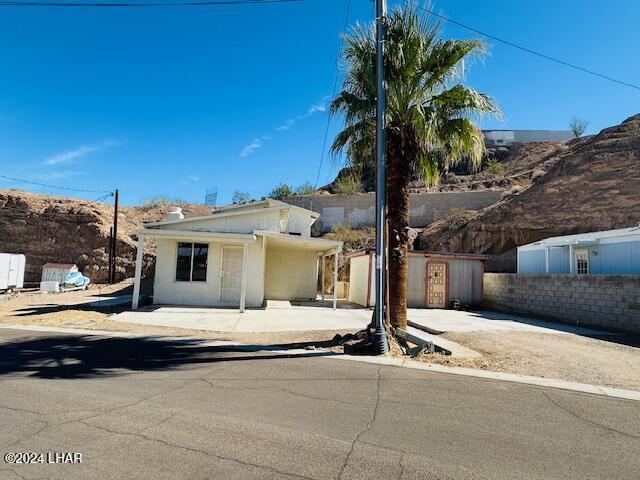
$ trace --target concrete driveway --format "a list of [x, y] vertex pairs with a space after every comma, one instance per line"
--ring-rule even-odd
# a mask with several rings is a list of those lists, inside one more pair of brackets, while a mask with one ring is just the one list
[[317, 302], [293, 305], [288, 302], [270, 302], [265, 309], [249, 309], [240, 314], [237, 309], [186, 307], [182, 306], [156, 306], [144, 307], [138, 310], [124, 312], [110, 317], [116, 321], [148, 325], [194, 329], [219, 332], [250, 333], [297, 331], [357, 331], [365, 328], [371, 318], [371, 311], [363, 308], [353, 308], [352, 304], [341, 303], [340, 308], [333, 310], [328, 303]]
[[545, 321], [523, 316], [487, 311], [464, 311], [437, 309], [410, 309], [408, 315], [410, 321], [419, 326], [442, 332], [483, 332], [496, 331], [527, 332], [557, 334], [597, 335], [602, 335], [607, 333], [586, 328]]

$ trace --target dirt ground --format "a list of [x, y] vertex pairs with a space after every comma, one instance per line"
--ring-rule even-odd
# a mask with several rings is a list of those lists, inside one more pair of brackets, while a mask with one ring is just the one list
[[511, 373], [613, 387], [640, 390], [640, 348], [617, 343], [618, 336], [593, 338], [572, 334], [558, 334], [522, 332], [491, 331], [493, 332], [448, 332], [442, 336], [481, 353], [483, 357], [469, 359], [448, 357], [441, 355], [424, 355], [420, 360], [433, 363]]
[[[621, 339], [617, 337], [590, 338], [573, 334], [558, 334], [523, 332], [492, 331], [488, 332], [448, 332], [442, 336], [483, 354], [481, 358], [466, 359], [439, 355], [424, 355], [418, 359], [425, 362], [557, 379], [599, 385], [640, 390], [640, 348], [617, 343]], [[0, 295], [0, 323], [88, 329], [92, 330], [121, 331], [150, 335], [193, 336], [215, 340], [224, 340], [257, 345], [281, 345], [285, 348], [290, 345], [309, 342], [321, 347], [327, 347], [333, 335], [355, 332], [313, 331], [304, 332], [244, 333], [220, 333], [208, 331], [132, 324], [111, 320], [110, 315], [126, 309], [128, 305], [113, 307], [98, 308], [72, 304], [99, 294], [108, 295], [127, 292], [131, 288], [130, 281], [114, 285], [93, 285], [88, 292], [73, 292], [51, 295], [43, 295], [36, 292], [4, 295]], [[403, 355], [395, 343], [391, 355], [396, 356]]]

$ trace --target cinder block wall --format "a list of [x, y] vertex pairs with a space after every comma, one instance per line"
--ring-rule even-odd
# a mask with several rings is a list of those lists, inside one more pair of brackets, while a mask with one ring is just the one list
[[[355, 228], [373, 226], [375, 217], [374, 193], [348, 195], [321, 195], [295, 196], [282, 199], [287, 203], [309, 209], [321, 214], [320, 219], [323, 233], [330, 231], [332, 226], [341, 224], [350, 225]], [[452, 209], [459, 208], [467, 210], [479, 210], [491, 205], [500, 200], [504, 193], [500, 191], [471, 191], [467, 192], [450, 192], [416, 193], [410, 195], [410, 227], [424, 227], [448, 215]]]
[[528, 275], [484, 273], [484, 293], [483, 304], [487, 307], [499, 310], [533, 315], [575, 325], [586, 326], [608, 330], [640, 333], [640, 275]]

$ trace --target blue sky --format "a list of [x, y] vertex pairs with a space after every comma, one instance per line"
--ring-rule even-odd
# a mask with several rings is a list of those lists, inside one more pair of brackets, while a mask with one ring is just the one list
[[[308, 0], [304, 3], [205, 8], [107, 9], [1, 8], [0, 22], [0, 174], [70, 187], [97, 190], [120, 188], [123, 202], [130, 205], [161, 194], [201, 203], [207, 187], [218, 187], [220, 203], [228, 202], [236, 189], [260, 198], [280, 181], [295, 185], [316, 179], [326, 121], [325, 105], [332, 92], [340, 34], [345, 18], [346, 0]], [[440, 0], [432, 6], [438, 12], [520, 44], [633, 83], [640, 78], [638, 21], [640, 1], [618, 0], [614, 8], [596, 0], [536, 0], [508, 1]], [[484, 128], [565, 129], [573, 116], [588, 120], [590, 134], [640, 111], [640, 92], [596, 78], [490, 41], [490, 56], [470, 69], [467, 83], [495, 97], [506, 115], [502, 123], [489, 119], [482, 122]], [[372, 10], [370, 0], [352, 0], [350, 23], [370, 21]], [[320, 177], [320, 185], [330, 181], [340, 167], [340, 159], [326, 158]], [[0, 179], [0, 188], [24, 188], [41, 193], [64, 193], [44, 187], [30, 187]], [[444, 35], [456, 38], [478, 37], [459, 27], [445, 24]], [[336, 119], [330, 124], [329, 143], [341, 125]], [[91, 199], [99, 194], [68, 194]]]

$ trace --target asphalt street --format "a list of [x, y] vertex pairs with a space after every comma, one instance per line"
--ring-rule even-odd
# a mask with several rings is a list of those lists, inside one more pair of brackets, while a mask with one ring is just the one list
[[32, 452], [36, 453], [59, 452], [82, 453], [82, 464], [49, 463], [17, 464], [0, 461], [0, 479], [297, 479], [638, 479], [640, 475], [640, 403], [631, 401], [519, 384], [325, 358], [316, 350], [304, 356], [289, 356], [267, 351], [242, 352], [192, 343], [178, 343], [6, 330], [0, 330], [0, 453]]

